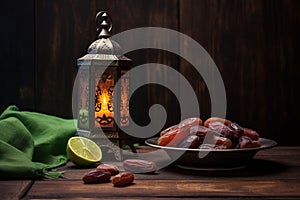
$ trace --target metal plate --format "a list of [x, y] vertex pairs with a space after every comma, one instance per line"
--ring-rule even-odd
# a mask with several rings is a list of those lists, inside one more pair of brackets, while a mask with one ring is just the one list
[[[271, 148], [277, 145], [275, 141], [268, 139], [264, 138], [260, 138], [259, 141], [261, 144], [261, 146], [256, 148], [234, 149], [191, 149], [162, 146], [157, 145], [157, 141], [158, 137], [154, 138], [148, 139], [144, 142], [149, 146], [165, 150], [171, 158], [175, 156], [172, 156], [179, 153], [183, 154], [173, 163], [179, 167], [187, 169], [200, 170], [224, 170], [237, 169], [246, 166], [253, 158], [258, 151], [266, 149]], [[199, 153], [208, 153], [203, 158], [199, 157]]]

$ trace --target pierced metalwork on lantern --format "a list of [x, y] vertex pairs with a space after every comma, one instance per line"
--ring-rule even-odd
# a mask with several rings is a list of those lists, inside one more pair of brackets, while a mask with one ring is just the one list
[[[79, 67], [76, 84], [78, 89], [76, 102], [77, 106], [78, 120], [78, 134], [93, 139], [101, 147], [107, 147], [113, 150], [116, 159], [121, 160], [122, 156], [119, 148], [126, 144], [135, 152], [134, 143], [134, 138], [130, 137], [119, 128], [120, 126], [124, 130], [130, 126], [129, 107], [129, 100], [130, 78], [127, 72], [132, 65], [132, 60], [123, 55], [119, 44], [109, 38], [112, 27], [112, 20], [106, 11], [100, 11], [95, 18], [98, 25], [98, 39], [89, 46], [87, 54], [77, 60], [78, 67]], [[117, 81], [120, 81], [120, 88], [115, 88]], [[107, 142], [106, 138], [113, 142]]]

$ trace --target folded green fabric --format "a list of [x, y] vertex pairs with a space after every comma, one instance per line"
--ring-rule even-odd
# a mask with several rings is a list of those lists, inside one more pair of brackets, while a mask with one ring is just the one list
[[0, 117], [0, 179], [25, 179], [48, 178], [58, 178], [63, 173], [51, 169], [66, 163], [67, 162], [66, 147], [68, 139], [76, 134], [76, 127], [73, 119], [63, 119], [58, 117], [35, 112], [21, 111], [15, 106], [10, 106], [4, 111]]

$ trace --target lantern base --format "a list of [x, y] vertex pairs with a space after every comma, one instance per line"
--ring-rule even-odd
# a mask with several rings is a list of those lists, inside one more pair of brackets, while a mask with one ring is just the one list
[[106, 148], [112, 150], [113, 153], [116, 160], [121, 161], [123, 160], [123, 151], [122, 147], [125, 145], [128, 145], [133, 153], [137, 152], [135, 147], [134, 146], [134, 142], [138, 141], [132, 137], [130, 137], [123, 132], [104, 132], [106, 133], [100, 132], [94, 132], [85, 130], [77, 129], [77, 134], [80, 136], [88, 138], [95, 142], [101, 148]]

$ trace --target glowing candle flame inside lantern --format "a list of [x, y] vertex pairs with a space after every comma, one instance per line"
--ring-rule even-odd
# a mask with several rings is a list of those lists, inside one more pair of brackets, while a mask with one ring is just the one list
[[107, 97], [108, 99], [107, 95], [108, 97], [107, 93], [104, 93], [100, 96], [102, 96], [102, 109], [104, 110], [108, 110], [108, 105], [107, 107], [108, 103]]
[[97, 108], [95, 111], [95, 118], [96, 116], [95, 126], [108, 127], [113, 127], [114, 125], [114, 119], [113, 121], [114, 115], [112, 99], [112, 95], [103, 85], [98, 87], [100, 88], [99, 92], [96, 97], [96, 102]]

